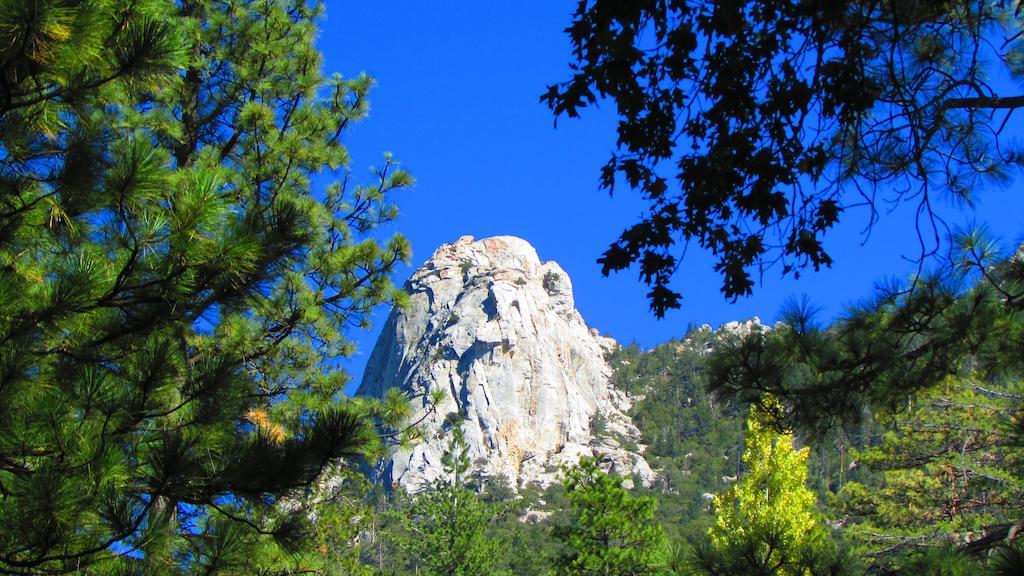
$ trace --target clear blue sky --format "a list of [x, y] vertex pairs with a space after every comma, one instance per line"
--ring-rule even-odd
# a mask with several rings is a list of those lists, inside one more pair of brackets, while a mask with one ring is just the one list
[[[355, 176], [364, 175], [389, 150], [418, 179], [414, 189], [397, 197], [402, 214], [394, 228], [412, 240], [414, 268], [423, 263], [438, 246], [466, 234], [479, 238], [502, 234], [517, 235], [533, 243], [542, 260], [556, 260], [573, 279], [577, 306], [589, 325], [625, 344], [635, 341], [647, 348], [683, 334], [689, 324], [719, 324], [756, 315], [773, 322], [786, 299], [805, 294], [823, 308], [825, 320], [841, 314], [845, 306], [867, 296], [878, 280], [909, 275], [916, 268], [903, 257], [915, 255], [912, 214], [906, 209], [884, 217], [868, 239], [861, 232], [867, 215], [850, 213], [827, 243], [836, 263], [831, 270], [806, 274], [798, 281], [769, 272], [752, 296], [730, 304], [719, 294], [720, 278], [712, 271], [710, 258], [691, 247], [676, 283], [684, 295], [683, 308], [657, 321], [647, 308], [646, 289], [631, 271], [604, 278], [595, 260], [624, 227], [638, 220], [644, 205], [626, 189], [612, 198], [597, 189], [598, 171], [615, 145], [614, 118], [609, 110], [588, 110], [580, 120], [561, 119], [556, 130], [550, 111], [538, 100], [547, 85], [567, 78], [571, 47], [563, 29], [569, 24], [575, 1], [498, 2], [393, 0], [388, 2], [330, 1], [319, 44], [325, 55], [324, 71], [350, 77], [364, 71], [377, 78], [370, 117], [347, 135]], [[1021, 198], [1015, 183], [1005, 189], [984, 190], [977, 211], [959, 214], [946, 204], [951, 223], [985, 222], [1009, 245], [1021, 240]], [[370, 333], [356, 334], [358, 354], [344, 363], [357, 383], [387, 311], [381, 310]], [[413, 268], [402, 268], [395, 280], [403, 283]]]

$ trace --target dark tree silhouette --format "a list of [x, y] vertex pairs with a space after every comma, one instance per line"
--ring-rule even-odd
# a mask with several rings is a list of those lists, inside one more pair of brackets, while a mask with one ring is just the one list
[[680, 305], [681, 295], [669, 287], [687, 245], [693, 243], [713, 253], [728, 299], [751, 293], [756, 275], [776, 266], [783, 275], [832, 265], [823, 239], [851, 207], [867, 206], [869, 228], [889, 202], [916, 202], [916, 222], [922, 259], [939, 251], [945, 225], [934, 201], [941, 191], [970, 203], [971, 193], [987, 180], [1006, 178], [1020, 162], [1021, 154], [1009, 144], [1007, 125], [1013, 111], [1024, 103], [1014, 84], [1023, 71], [1021, 8], [1017, 1], [961, 0], [922, 2], [914, 0], [778, 1], [582, 0], [568, 29], [574, 48], [573, 76], [541, 96], [557, 116], [575, 116], [606, 98], [618, 113], [618, 148], [601, 172], [601, 186], [610, 191], [623, 182], [646, 198], [650, 209], [638, 223], [625, 230], [599, 260], [605, 274], [637, 265], [656, 316]]

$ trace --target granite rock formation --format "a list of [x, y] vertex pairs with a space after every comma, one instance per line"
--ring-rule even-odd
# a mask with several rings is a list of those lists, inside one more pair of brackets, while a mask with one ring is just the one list
[[[541, 262], [532, 246], [522, 239], [502, 235], [477, 241], [467, 236], [439, 248], [408, 280], [409, 307], [391, 312], [369, 360], [357, 395], [381, 397], [390, 387], [398, 387], [413, 403], [412, 423], [422, 419], [423, 441], [406, 448], [395, 448], [375, 471], [380, 481], [415, 492], [437, 477], [441, 469], [441, 456], [447, 444], [446, 431], [453, 425], [462, 425], [477, 473], [485, 477], [504, 477], [514, 489], [533, 483], [545, 486], [557, 480], [559, 465], [573, 465], [583, 456], [598, 456], [609, 471], [649, 484], [655, 476], [642, 455], [639, 432], [627, 415], [632, 399], [609, 384], [610, 368], [604, 357], [617, 344], [588, 327], [575, 307], [570, 279], [555, 262]], [[431, 390], [447, 390], [445, 399], [433, 408], [428, 401]]]

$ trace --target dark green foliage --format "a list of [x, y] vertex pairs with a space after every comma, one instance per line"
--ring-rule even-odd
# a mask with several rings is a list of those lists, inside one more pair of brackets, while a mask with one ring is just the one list
[[682, 569], [676, 569], [675, 573], [680, 575], [731, 576], [741, 574], [745, 576], [783, 576], [789, 574], [798, 574], [809, 576], [851, 576], [865, 574], [861, 564], [858, 560], [836, 547], [834, 543], [824, 538], [820, 538], [792, 562], [783, 564], [766, 562], [760, 547], [764, 543], [754, 540], [749, 540], [726, 552], [715, 548], [707, 541], [698, 541], [687, 557], [678, 562]]
[[564, 576], [637, 576], [655, 574], [657, 561], [665, 543], [663, 533], [654, 519], [655, 503], [653, 498], [632, 495], [622, 486], [623, 480], [600, 471], [595, 459], [583, 458], [576, 468], [566, 469], [563, 482], [569, 506], [568, 523], [555, 525], [554, 533], [565, 549], [553, 560], [554, 574]]
[[[486, 563], [479, 564], [488, 570], [487, 574], [513, 574], [517, 576], [550, 576], [550, 560], [562, 548], [551, 534], [552, 526], [567, 523], [567, 506], [563, 487], [558, 483], [543, 491], [537, 486], [523, 487], [516, 495], [501, 479], [483, 479], [467, 478], [470, 490], [460, 493], [476, 501], [462, 499], [463, 504], [491, 511], [474, 537], [486, 543], [485, 550], [496, 543], [501, 546]], [[374, 527], [367, 533], [374, 544], [363, 550], [366, 563], [374, 568], [378, 574], [411, 575], [431, 570], [427, 541], [438, 542], [440, 531], [425, 525], [418, 525], [428, 502], [438, 503], [443, 497], [436, 492], [436, 484], [413, 497], [394, 492], [388, 499], [380, 499]], [[442, 551], [438, 558], [449, 558], [449, 554]]]
[[1009, 545], [1003, 546], [996, 550], [990, 561], [995, 576], [1009, 576], [1017, 574], [1024, 574], [1024, 547], [1019, 541], [1013, 545]]
[[969, 237], [960, 239], [963, 250], [959, 275], [944, 274], [914, 279], [912, 287], [882, 288], [874, 299], [858, 307], [828, 328], [816, 324], [806, 307], [796, 306], [784, 314], [784, 325], [773, 331], [756, 330], [747, 335], [730, 337], [717, 347], [709, 362], [709, 390], [742, 402], [759, 402], [766, 392], [786, 401], [786, 411], [775, 414], [780, 424], [820, 432], [838, 421], [858, 422], [866, 407], [887, 410], [900, 408], [909, 394], [935, 386], [973, 366], [980, 371], [982, 379], [1019, 374], [1022, 366], [1019, 351], [1024, 344], [1024, 323], [1019, 312], [1024, 302], [1024, 273], [1020, 270], [1022, 253], [999, 262], [993, 253], [977, 260], [968, 260], [979, 239]]
[[392, 529], [388, 536], [408, 562], [410, 571], [435, 576], [474, 576], [499, 573], [495, 570], [502, 562], [503, 541], [492, 533], [491, 526], [503, 512], [503, 505], [486, 502], [467, 486], [469, 466], [468, 449], [460, 424], [452, 428], [450, 444], [442, 459], [443, 473], [434, 484], [421, 493], [410, 497], [410, 501], [400, 509], [392, 513]]
[[542, 285], [549, 294], [554, 294], [560, 291], [560, 278], [558, 274], [552, 271], [547, 271], [542, 278]]
[[1001, 546], [988, 555], [972, 555], [952, 546], [941, 546], [922, 549], [903, 558], [896, 565], [877, 573], [888, 575], [926, 576], [1008, 576], [1021, 574], [1024, 567], [1024, 555], [1019, 542]]
[[742, 471], [743, 413], [732, 404], [719, 402], [705, 391], [705, 349], [714, 336], [709, 331], [694, 329], [681, 341], [673, 341], [643, 353], [635, 346], [618, 349], [609, 359], [614, 368], [613, 385], [641, 397], [630, 414], [642, 434], [642, 440], [647, 446], [646, 457], [659, 474], [658, 482], [651, 492], [658, 500], [658, 519], [671, 536], [690, 539], [702, 536], [710, 521], [710, 496], [728, 487], [728, 480], [737, 478]]
[[857, 464], [853, 451], [867, 446], [876, 441], [883, 431], [881, 425], [876, 422], [871, 413], [866, 413], [859, 424], [848, 426], [837, 426], [820, 435], [804, 439], [811, 451], [809, 461], [810, 474], [809, 481], [810, 485], [818, 494], [819, 502], [828, 502], [828, 497], [838, 492], [851, 481], [862, 481], [871, 476], [871, 471]]
[[951, 547], [941, 547], [922, 550], [908, 557], [895, 569], [897, 574], [928, 576], [973, 576], [977, 574], [980, 567], [977, 562], [970, 558], [961, 551]]
[[[551, 569], [550, 561], [557, 555], [562, 548], [557, 538], [552, 535], [552, 527], [562, 525], [567, 525], [570, 521], [570, 511], [564, 486], [557, 482], [543, 491], [534, 486], [521, 489], [517, 499], [505, 500], [510, 512], [498, 519], [495, 529], [504, 536], [508, 551], [503, 556], [504, 563], [502, 569], [516, 576], [549, 576]], [[527, 512], [533, 512], [535, 516], [527, 516]]]
[[319, 472], [338, 458], [359, 456], [377, 444], [361, 406], [336, 402], [348, 376], [335, 370], [337, 359], [353, 351], [345, 332], [367, 322], [372, 307], [400, 298], [388, 274], [410, 252], [399, 236], [382, 244], [364, 235], [396, 215], [388, 193], [412, 182], [390, 159], [366, 187], [346, 187], [348, 155], [339, 139], [347, 126], [365, 116], [369, 78], [324, 80], [313, 42], [322, 5], [303, 1], [0, 1], [0, 333], [0, 573], [131, 572], [154, 574], [318, 570], [324, 560], [309, 553], [309, 519], [326, 501], [303, 499], [318, 492]]
[[[785, 275], [832, 264], [823, 239], [850, 207], [869, 204], [869, 223], [876, 221], [881, 199], [916, 202], [920, 214], [933, 215], [934, 197], [939, 190], [969, 202], [972, 191], [985, 181], [1004, 180], [1022, 158], [1002, 129], [1009, 111], [1024, 105], [1024, 96], [1011, 93], [1015, 84], [988, 82], [989, 77], [1021, 75], [1021, 12], [1015, 3], [965, 0], [868, 2], [851, 0], [829, 2], [783, 1], [582, 0], [567, 31], [573, 44], [573, 77], [550, 88], [542, 97], [557, 116], [577, 117], [582, 109], [609, 98], [618, 115], [617, 150], [602, 170], [600, 183], [610, 192], [623, 183], [643, 195], [650, 208], [639, 223], [625, 230], [599, 260], [605, 274], [637, 265], [656, 316], [680, 305], [681, 295], [670, 287], [671, 276], [679, 270], [682, 246], [692, 241], [714, 254], [726, 298], [750, 294], [757, 274], [774, 265]], [[937, 250], [938, 222], [921, 217], [922, 252]]]

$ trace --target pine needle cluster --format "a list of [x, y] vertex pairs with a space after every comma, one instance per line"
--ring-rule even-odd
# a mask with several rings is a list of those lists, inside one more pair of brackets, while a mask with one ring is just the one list
[[334, 368], [354, 347], [345, 333], [366, 324], [372, 307], [402, 299], [388, 278], [393, 267], [409, 257], [409, 244], [399, 236], [379, 242], [366, 234], [396, 218], [390, 193], [413, 183], [389, 156], [368, 186], [349, 185], [344, 130], [366, 115], [370, 78], [323, 78], [320, 55], [313, 45], [323, 4], [303, 1], [1, 0], [0, 5], [0, 527], [0, 573], [129, 572], [149, 574], [304, 569], [316, 564], [300, 547], [311, 513], [305, 504], [282, 506], [281, 498], [313, 486], [324, 467], [340, 458], [361, 456], [377, 442], [360, 407], [337, 402], [348, 376]]

